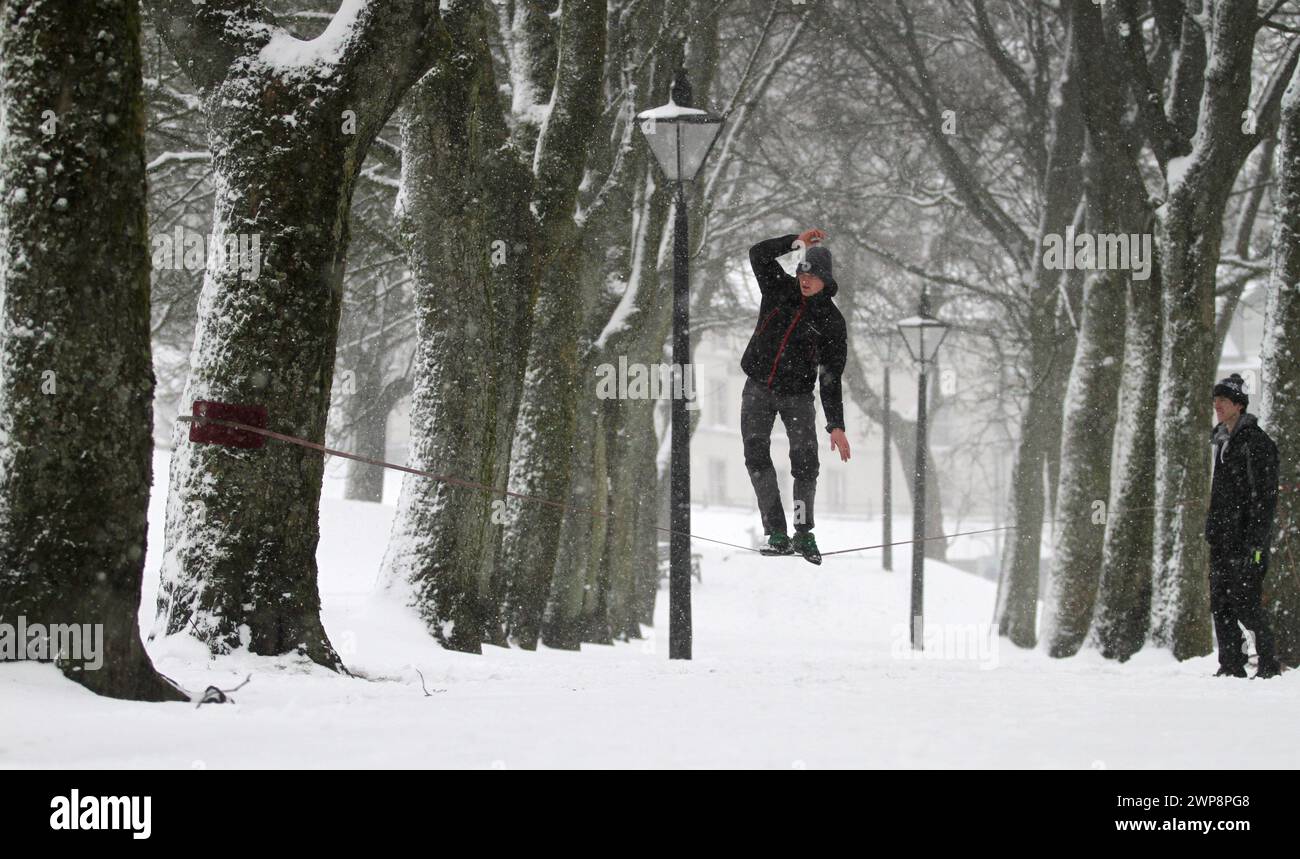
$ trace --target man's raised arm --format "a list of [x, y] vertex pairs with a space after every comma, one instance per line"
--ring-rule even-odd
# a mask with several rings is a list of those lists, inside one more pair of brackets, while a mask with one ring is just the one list
[[783, 236], [762, 241], [751, 247], [749, 254], [752, 269], [758, 282], [761, 292], [764, 296], [776, 291], [791, 288], [795, 283], [795, 279], [784, 271], [776, 259], [791, 251], [798, 234], [789, 234]]

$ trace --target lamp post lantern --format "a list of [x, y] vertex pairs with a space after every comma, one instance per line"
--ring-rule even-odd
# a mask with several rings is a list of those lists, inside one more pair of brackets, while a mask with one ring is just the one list
[[911, 357], [918, 367], [918, 399], [913, 497], [913, 527], [910, 631], [912, 649], [923, 650], [923, 603], [924, 581], [925, 503], [927, 430], [927, 367], [932, 364], [948, 331], [948, 326], [931, 316], [927, 292], [923, 284], [917, 316], [898, 321], [898, 328]]
[[689, 420], [686, 399], [686, 369], [690, 361], [688, 220], [683, 183], [693, 181], [711, 149], [721, 126], [722, 118], [707, 111], [691, 107], [690, 86], [684, 70], [677, 71], [668, 104], [639, 113], [636, 120], [666, 177], [677, 185], [674, 206], [674, 265], [672, 357], [676, 379], [671, 411], [669, 633], [669, 659], [690, 659], [692, 654], [691, 587]]

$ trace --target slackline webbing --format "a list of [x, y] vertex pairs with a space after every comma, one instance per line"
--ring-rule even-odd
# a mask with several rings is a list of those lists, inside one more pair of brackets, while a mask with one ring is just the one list
[[[577, 507], [558, 501], [533, 496], [448, 475], [442, 475], [349, 452], [331, 448], [309, 440], [236, 421], [198, 416], [181, 415], [177, 421], [216, 425], [252, 433], [309, 449], [325, 454], [423, 477], [447, 484], [545, 505], [565, 511], [609, 519], [617, 517], [605, 512]], [[653, 526], [659, 532], [674, 534], [756, 553], [761, 553], [757, 548], [659, 526]], [[1017, 526], [999, 527], [924, 537], [920, 542], [1012, 530]], [[822, 552], [822, 556], [859, 552], [891, 546], [912, 544], [918, 540], [901, 540], [888, 543]]]

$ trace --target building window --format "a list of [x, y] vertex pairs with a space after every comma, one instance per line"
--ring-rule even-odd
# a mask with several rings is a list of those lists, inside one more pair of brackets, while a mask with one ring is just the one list
[[709, 498], [712, 503], [726, 504], [728, 499], [726, 476], [727, 464], [725, 460], [718, 458], [711, 458], [709, 464]]
[[844, 476], [841, 472], [833, 471], [826, 475], [827, 495], [828, 504], [838, 509], [844, 507]]

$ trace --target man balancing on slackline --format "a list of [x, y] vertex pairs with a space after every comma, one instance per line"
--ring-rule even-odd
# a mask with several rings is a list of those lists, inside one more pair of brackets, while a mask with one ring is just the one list
[[[760, 242], [750, 249], [750, 261], [762, 294], [757, 325], [740, 362], [747, 378], [742, 397], [741, 426], [746, 466], [754, 487], [767, 543], [760, 551], [771, 556], [799, 554], [816, 565], [822, 561], [813, 533], [813, 508], [819, 465], [813, 386], [820, 379], [821, 398], [831, 450], [838, 450], [842, 462], [850, 459], [850, 447], [844, 432], [841, 378], [847, 359], [847, 336], [845, 320], [831, 299], [839, 289], [832, 275], [832, 253], [820, 244], [826, 234], [812, 228], [799, 235], [791, 234]], [[788, 437], [793, 484], [795, 537], [790, 539], [770, 447], [774, 418], [780, 414]], [[776, 259], [796, 248], [807, 248], [794, 277], [785, 272]]]

